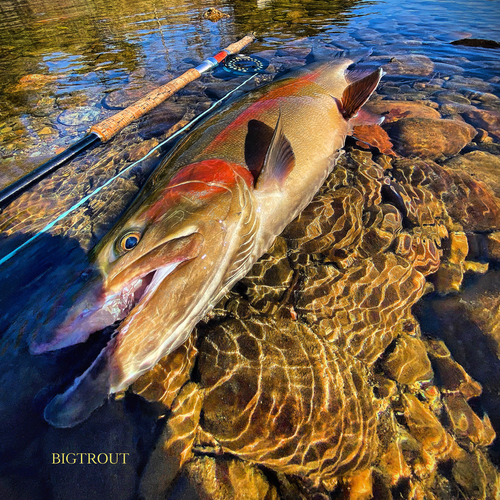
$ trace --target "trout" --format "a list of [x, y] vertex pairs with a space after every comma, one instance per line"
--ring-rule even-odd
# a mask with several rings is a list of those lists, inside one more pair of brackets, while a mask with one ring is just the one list
[[88, 369], [63, 393], [52, 399], [45, 409], [44, 418], [56, 427], [70, 427], [84, 420], [112, 394], [123, 390], [186, 340], [197, 323], [271, 246], [275, 238], [310, 202], [334, 167], [356, 115], [377, 86], [382, 75], [382, 70], [366, 71], [348, 69], [355, 61], [347, 55], [324, 62], [312, 63], [228, 104], [199, 125], [163, 160], [118, 222], [90, 253], [90, 267], [80, 279], [81, 287], [72, 299], [73, 305], [66, 311], [54, 313], [44, 328], [31, 340], [30, 351], [36, 354], [87, 341], [90, 335], [121, 320], [112, 338]]

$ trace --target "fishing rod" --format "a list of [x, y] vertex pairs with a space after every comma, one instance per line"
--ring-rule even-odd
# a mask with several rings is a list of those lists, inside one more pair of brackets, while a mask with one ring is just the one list
[[68, 161], [92, 146], [107, 142], [128, 125], [148, 112], [191, 82], [199, 78], [204, 73], [214, 68], [228, 56], [236, 54], [256, 39], [252, 32], [240, 40], [230, 45], [213, 56], [208, 58], [196, 67], [188, 70], [178, 77], [164, 85], [152, 91], [136, 102], [123, 110], [91, 127], [88, 134], [54, 157], [41, 165], [27, 175], [16, 181], [0, 192], [0, 207], [4, 207], [23, 192], [46, 176], [59, 168]]

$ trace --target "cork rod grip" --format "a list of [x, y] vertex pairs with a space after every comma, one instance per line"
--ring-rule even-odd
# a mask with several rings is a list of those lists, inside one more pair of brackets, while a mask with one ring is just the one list
[[129, 124], [157, 106], [176, 92], [192, 81], [200, 77], [200, 73], [195, 69], [190, 69], [177, 78], [158, 88], [152, 91], [136, 102], [125, 109], [91, 127], [90, 132], [98, 135], [102, 142], [106, 142]]
[[[106, 142], [128, 125], [143, 115], [157, 106], [189, 83], [199, 78], [201, 74], [198, 70], [193, 68], [187, 71], [177, 78], [162, 86], [152, 91], [132, 105], [110, 117], [91, 127], [90, 132], [96, 134], [102, 142]], [[223, 55], [216, 60], [223, 59], [225, 55], [238, 53], [243, 48], [256, 39], [251, 33], [223, 50], [228, 54]]]

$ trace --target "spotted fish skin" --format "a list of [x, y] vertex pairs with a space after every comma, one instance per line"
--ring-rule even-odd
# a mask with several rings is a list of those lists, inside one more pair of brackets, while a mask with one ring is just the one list
[[285, 226], [306, 207], [334, 167], [351, 126], [351, 120], [376, 87], [382, 75], [381, 69], [367, 74], [351, 73], [347, 69], [354, 61], [345, 56], [326, 62], [312, 64], [229, 104], [196, 128], [160, 165], [123, 216], [91, 253], [92, 263], [70, 310], [55, 313], [43, 330], [34, 333], [31, 352], [40, 353], [85, 341], [90, 334], [123, 319], [115, 335], [88, 370], [64, 393], [55, 397], [45, 410], [45, 418], [55, 426], [70, 427], [83, 420], [111, 394], [125, 389], [164, 356], [186, 341], [196, 324], [269, 248]]

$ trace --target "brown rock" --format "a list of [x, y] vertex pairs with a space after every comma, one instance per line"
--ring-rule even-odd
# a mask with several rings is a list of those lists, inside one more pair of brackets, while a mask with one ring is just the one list
[[388, 252], [363, 260], [359, 266], [352, 266], [342, 272], [332, 266], [320, 266], [306, 269], [306, 275], [301, 288], [297, 293], [296, 309], [312, 324], [324, 319], [323, 325], [326, 339], [345, 345], [345, 351], [370, 363], [374, 362], [397, 335], [394, 325], [404, 322], [413, 304], [421, 297], [425, 280], [422, 274], [414, 270], [408, 262], [400, 257]]
[[159, 141], [155, 138], [153, 138], [142, 143], [134, 147], [129, 150], [129, 159], [132, 161], [136, 161], [141, 159], [153, 148], [158, 145]]
[[391, 123], [403, 118], [421, 118], [440, 119], [441, 115], [438, 111], [419, 101], [407, 101], [385, 100], [381, 100], [377, 101], [371, 101], [365, 104], [364, 108], [373, 113], [384, 117], [384, 124]]
[[487, 243], [488, 251], [488, 257], [493, 260], [500, 260], [500, 232], [496, 231], [488, 235]]
[[450, 235], [450, 254], [448, 258], [449, 262], [453, 264], [461, 264], [464, 262], [469, 250], [467, 238], [464, 232], [451, 232]]
[[483, 274], [487, 272], [489, 268], [489, 263], [484, 263], [472, 261], [466, 261], [463, 263], [463, 267], [465, 272], [469, 272]]
[[463, 118], [469, 123], [476, 127], [479, 127], [486, 130], [492, 136], [498, 140], [500, 137], [500, 112], [474, 108], [466, 111], [462, 114]]
[[346, 481], [346, 485], [347, 495], [345, 496], [346, 500], [369, 500], [373, 498], [373, 484], [372, 469], [366, 469], [361, 471], [355, 475], [350, 477]]
[[190, 382], [184, 386], [173, 404], [172, 413], [159, 439], [159, 443], [150, 456], [142, 477], [140, 485], [140, 498], [164, 498], [165, 493], [184, 463], [191, 458], [193, 445], [195, 441], [203, 398], [203, 391], [198, 388], [196, 384]]
[[461, 291], [460, 289], [463, 279], [464, 270], [462, 265], [449, 262], [443, 262], [435, 275], [433, 282], [438, 293], [444, 294]]
[[477, 134], [475, 138], [474, 137], [474, 142], [479, 143], [493, 142], [492, 138], [490, 137], [489, 136], [487, 131], [483, 129], [479, 128], [477, 128]]
[[482, 151], [473, 151], [463, 155], [459, 155], [445, 162], [445, 166], [449, 168], [465, 171], [475, 179], [484, 183], [496, 196], [500, 198], [500, 157], [494, 155], [490, 153]]
[[391, 75], [395, 74], [404, 75], [408, 74], [412, 75], [427, 76], [434, 72], [434, 64], [431, 59], [423, 55], [399, 55], [392, 58], [389, 64], [384, 65], [384, 70]]
[[264, 474], [253, 464], [235, 459], [226, 459], [222, 460], [207, 456], [202, 456], [190, 461], [183, 469], [180, 474], [182, 488], [185, 494], [184, 498], [190, 498], [198, 500], [244, 500], [248, 499], [257, 500], [278, 500], [279, 496], [275, 487], [269, 484]]
[[456, 445], [451, 437], [444, 429], [436, 416], [421, 402], [413, 394], [403, 394], [402, 400], [404, 408], [404, 416], [413, 437], [421, 444], [424, 455], [423, 459], [431, 464], [436, 460], [446, 459], [455, 454], [456, 450]]
[[462, 489], [464, 497], [471, 500], [483, 500], [496, 499], [500, 493], [500, 485], [499, 475], [490, 461], [480, 449], [472, 453], [467, 453], [463, 452], [459, 459], [454, 463], [452, 471], [453, 477]]
[[38, 131], [38, 135], [49, 135], [54, 133], [54, 131], [51, 127], [45, 126], [47, 127], [44, 127], [40, 130]]
[[500, 299], [499, 274], [497, 270], [493, 270], [488, 273], [479, 281], [465, 291], [462, 304], [467, 310], [467, 314], [470, 319], [481, 331], [488, 338], [488, 342], [491, 350], [495, 352], [497, 356], [500, 356]]
[[227, 321], [207, 332], [202, 338], [198, 363], [201, 378], [200, 383], [205, 391], [203, 430], [213, 436], [225, 451], [284, 473], [306, 477], [317, 485], [322, 483], [327, 487], [334, 485], [338, 476], [364, 469], [370, 464], [377, 445], [376, 418], [370, 388], [363, 373], [363, 365], [314, 333], [311, 329], [297, 321], [275, 321], [254, 317], [251, 322]]
[[457, 153], [476, 136], [476, 131], [472, 126], [464, 124], [454, 120], [441, 120], [426, 118], [404, 118], [392, 124], [387, 127], [389, 134], [395, 145], [396, 151], [405, 156], [418, 156], [422, 158], [435, 159], [444, 156], [450, 156]]
[[383, 363], [383, 367], [389, 376], [401, 384], [412, 384], [419, 381], [426, 381], [432, 379], [433, 373], [430, 361], [427, 356], [426, 348], [424, 344], [419, 338], [403, 335], [397, 339], [395, 349]]
[[[500, 228], [500, 204], [497, 198], [481, 183], [476, 181], [464, 171], [443, 167], [429, 160], [407, 159], [397, 159], [392, 162], [393, 167], [392, 174], [398, 182], [390, 186], [405, 205], [408, 219], [421, 225], [435, 224], [437, 217], [445, 220], [449, 217], [466, 231], [489, 231]], [[455, 229], [449, 225], [451, 221], [447, 221], [445, 226]]]
[[267, 314], [273, 314], [279, 308], [281, 301], [292, 281], [293, 273], [286, 255], [287, 247], [285, 240], [278, 236], [269, 252], [262, 256], [245, 277], [240, 282], [246, 286], [246, 297], [251, 305], [262, 313]]
[[474, 412], [465, 399], [461, 394], [449, 394], [444, 396], [444, 404], [452, 426], [453, 431], [457, 436], [463, 440], [470, 440], [471, 442], [480, 446], [486, 446], [490, 445], [496, 436], [487, 415], [483, 422]]
[[374, 391], [378, 398], [385, 400], [389, 400], [396, 395], [398, 390], [397, 385], [394, 381], [380, 374], [378, 374], [373, 377], [373, 383]]
[[392, 442], [390, 443], [380, 460], [380, 467], [383, 473], [388, 476], [389, 481], [391, 485], [395, 485], [402, 478], [409, 477], [411, 473], [402, 451], [400, 440], [397, 438]]
[[209, 8], [208, 10], [204, 12], [203, 17], [205, 19], [207, 19], [213, 22], [216, 22], [222, 19], [231, 17], [227, 14], [226, 14], [215, 8]]
[[433, 363], [434, 369], [443, 387], [446, 391], [457, 392], [461, 393], [466, 399], [477, 397], [481, 394], [482, 390], [481, 385], [470, 377], [466, 372], [463, 367], [452, 358], [450, 352], [442, 340], [427, 339], [425, 342], [428, 353]]

